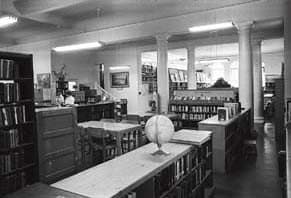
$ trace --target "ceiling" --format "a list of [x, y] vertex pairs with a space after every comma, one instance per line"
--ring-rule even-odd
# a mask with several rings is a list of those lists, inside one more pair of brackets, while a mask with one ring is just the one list
[[146, 21], [192, 13], [252, 2], [260, 0], [221, 0], [217, 1], [211, 0], [62, 0], [0, 0], [0, 15], [10, 14], [19, 17], [19, 23], [5, 29], [0, 29], [0, 44], [7, 46], [28, 41], [32, 42], [36, 39], [47, 39], [52, 37], [69, 35], [101, 29]]

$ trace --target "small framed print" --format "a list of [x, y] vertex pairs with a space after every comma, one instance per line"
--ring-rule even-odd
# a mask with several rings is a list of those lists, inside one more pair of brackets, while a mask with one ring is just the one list
[[114, 73], [110, 73], [111, 87], [114, 88], [122, 88], [129, 87], [129, 72], [116, 72]]

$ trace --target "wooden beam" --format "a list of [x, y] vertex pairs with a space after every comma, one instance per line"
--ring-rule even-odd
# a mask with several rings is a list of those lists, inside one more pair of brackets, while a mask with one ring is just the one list
[[17, 0], [13, 2], [13, 3], [18, 12], [23, 15], [32, 15], [42, 13], [44, 13], [59, 9], [74, 5], [89, 1], [91, 0], [88, 0], [42, 0]]

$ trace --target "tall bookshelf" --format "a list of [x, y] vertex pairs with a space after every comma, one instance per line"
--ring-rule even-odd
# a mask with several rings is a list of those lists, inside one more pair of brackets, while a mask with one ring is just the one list
[[0, 133], [0, 197], [37, 181], [38, 176], [37, 153], [35, 122], [34, 103], [33, 69], [32, 55], [18, 54], [14, 53], [0, 52]]

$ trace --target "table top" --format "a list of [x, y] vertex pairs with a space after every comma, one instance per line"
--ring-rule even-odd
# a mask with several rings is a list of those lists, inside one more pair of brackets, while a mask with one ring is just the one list
[[105, 198], [120, 197], [124, 195], [142, 184], [185, 154], [190, 151], [191, 145], [168, 143], [163, 145], [163, 149], [168, 152], [170, 152], [170, 155], [164, 156], [154, 155], [156, 156], [150, 155], [157, 150], [156, 144], [150, 143], [123, 155], [91, 168], [72, 176], [53, 184], [51, 186], [70, 192], [93, 198]]
[[174, 133], [174, 135], [171, 140], [171, 142], [188, 144], [200, 146], [209, 140], [212, 133], [211, 131], [193, 130], [183, 129]]
[[102, 128], [107, 131], [112, 132], [123, 132], [131, 130], [137, 130], [142, 128], [142, 126], [138, 124], [120, 123], [115, 122], [97, 121], [86, 121], [88, 122], [84, 122], [78, 123], [78, 126], [85, 128]]
[[223, 121], [219, 121], [218, 119], [218, 115], [216, 115], [205, 120], [199, 122], [198, 124], [215, 125], [227, 126], [228, 125], [237, 119], [242, 115], [248, 111], [250, 110], [248, 109], [246, 110], [244, 110], [240, 112], [240, 113], [236, 115], [232, 118], [228, 120]]

